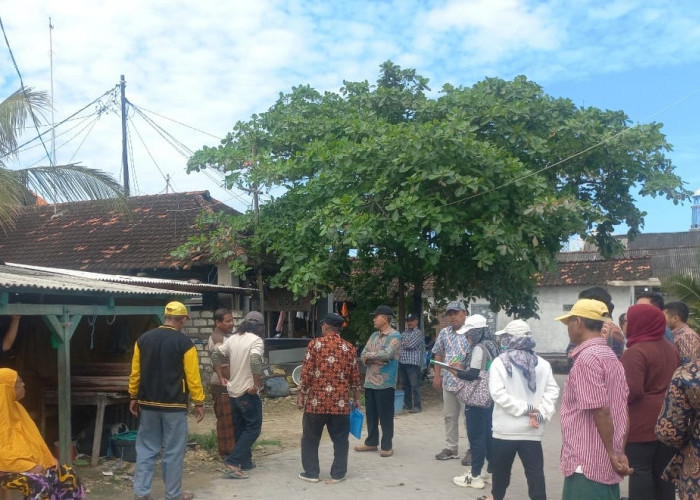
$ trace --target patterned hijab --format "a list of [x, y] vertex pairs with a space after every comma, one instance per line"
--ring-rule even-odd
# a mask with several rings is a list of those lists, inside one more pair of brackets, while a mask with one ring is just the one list
[[491, 360], [499, 356], [500, 352], [499, 344], [495, 337], [488, 327], [483, 327], [481, 328], [473, 328], [467, 331], [466, 334], [472, 348], [477, 345], [480, 345], [487, 350]]
[[536, 345], [535, 340], [529, 332], [525, 335], [512, 337], [508, 343], [506, 352], [499, 356], [502, 361], [509, 376], [512, 376], [513, 370], [513, 366], [520, 370], [527, 381], [528, 387], [533, 393], [536, 392], [536, 367], [538, 363], [538, 358], [534, 351]]
[[18, 376], [16, 371], [6, 368], [0, 368], [0, 471], [23, 473], [38, 465], [42, 465], [46, 469], [56, 466], [56, 462], [41, 435], [37, 427], [21, 403], [16, 400], [15, 387]]

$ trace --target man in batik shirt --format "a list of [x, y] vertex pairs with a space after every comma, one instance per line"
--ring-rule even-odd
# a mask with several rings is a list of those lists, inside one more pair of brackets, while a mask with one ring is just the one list
[[673, 342], [677, 349], [680, 355], [682, 365], [697, 361], [700, 354], [700, 337], [687, 323], [689, 314], [689, 310], [686, 304], [682, 302], [671, 302], [664, 305], [663, 310], [666, 317], [667, 326], [671, 329], [673, 337]]
[[308, 345], [301, 375], [301, 382], [297, 397], [298, 408], [305, 410], [302, 421], [303, 431], [301, 443], [301, 457], [304, 471], [299, 474], [300, 479], [310, 482], [319, 482], [320, 469], [319, 464], [318, 449], [324, 426], [328, 429], [334, 448], [334, 458], [331, 468], [331, 479], [326, 482], [332, 485], [345, 479], [347, 468], [349, 444], [349, 414], [352, 406], [359, 407], [360, 387], [360, 379], [356, 349], [351, 343], [339, 337], [345, 319], [337, 314], [327, 314], [321, 322], [322, 337], [312, 340]]

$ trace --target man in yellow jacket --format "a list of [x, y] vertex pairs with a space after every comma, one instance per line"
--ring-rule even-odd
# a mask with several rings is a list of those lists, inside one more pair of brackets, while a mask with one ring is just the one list
[[191, 340], [181, 331], [189, 317], [185, 305], [179, 302], [170, 302], [165, 307], [164, 324], [141, 335], [135, 344], [129, 382], [130, 410], [133, 415], [141, 417], [136, 445], [137, 461], [133, 482], [136, 500], [152, 500], [151, 491], [156, 459], [163, 447], [162, 464], [166, 500], [192, 500], [194, 493], [182, 491], [182, 471], [188, 432], [186, 414], [189, 396], [193, 400], [196, 421], [200, 423], [204, 416], [204, 395], [201, 382], [197, 350]]

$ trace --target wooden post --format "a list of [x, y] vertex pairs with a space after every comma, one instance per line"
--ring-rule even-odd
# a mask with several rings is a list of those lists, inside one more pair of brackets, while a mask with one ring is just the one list
[[64, 307], [64, 312], [60, 319], [56, 316], [44, 316], [50, 328], [60, 339], [57, 350], [58, 386], [59, 443], [59, 462], [72, 464], [71, 449], [72, 444], [71, 421], [71, 390], [70, 367], [70, 340], [82, 316], [78, 315], [69, 315]]

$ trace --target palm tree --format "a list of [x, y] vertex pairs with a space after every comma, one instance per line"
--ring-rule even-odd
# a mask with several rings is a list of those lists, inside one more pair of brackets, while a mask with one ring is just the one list
[[122, 187], [114, 178], [105, 172], [74, 164], [55, 166], [41, 166], [15, 170], [9, 169], [4, 159], [17, 156], [17, 140], [29, 120], [40, 122], [43, 113], [51, 108], [50, 100], [46, 92], [26, 88], [18, 90], [0, 103], [0, 229], [6, 230], [13, 227], [13, 221], [21, 207], [34, 204], [37, 195], [51, 202], [74, 201], [88, 199], [111, 199], [120, 198], [123, 194]]
[[688, 323], [694, 330], [699, 331], [700, 323], [700, 282], [689, 276], [676, 275], [669, 278], [663, 283], [663, 291], [667, 294], [686, 304], [689, 309], [689, 316]]

